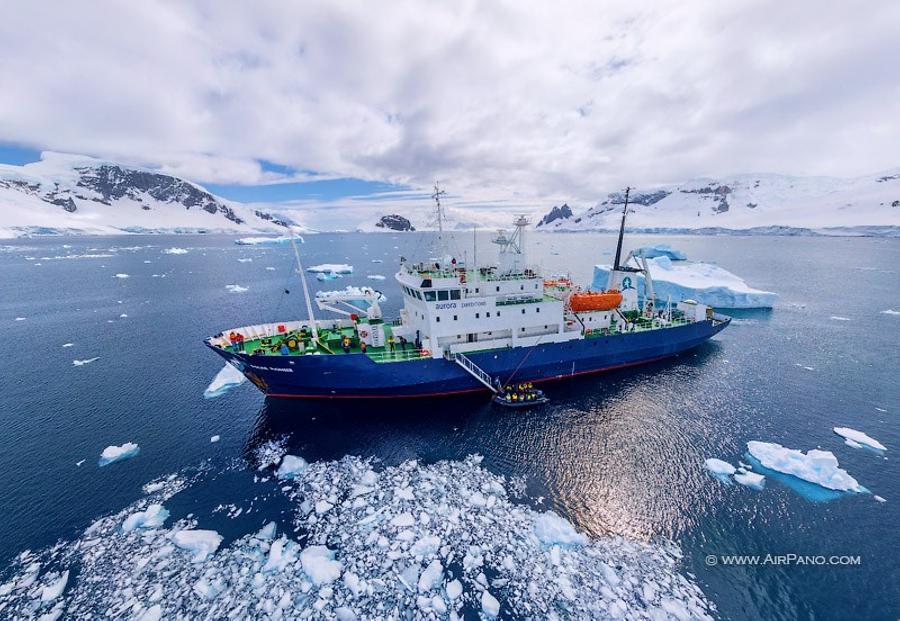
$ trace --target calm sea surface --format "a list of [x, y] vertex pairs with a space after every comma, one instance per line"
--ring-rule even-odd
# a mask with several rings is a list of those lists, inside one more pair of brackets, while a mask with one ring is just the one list
[[[140, 497], [142, 483], [201, 463], [223, 472], [171, 499], [173, 517], [193, 513], [205, 525], [233, 539], [290, 510], [277, 496], [258, 500], [253, 511], [233, 519], [213, 510], [220, 504], [245, 504], [254, 494], [255, 448], [272, 438], [287, 437], [289, 450], [311, 460], [332, 460], [346, 455], [375, 456], [389, 465], [413, 458], [426, 463], [478, 453], [492, 472], [525, 477], [529, 504], [555, 509], [589, 534], [673, 539], [684, 550], [683, 572], [692, 574], [725, 619], [896, 619], [900, 614], [900, 381], [900, 316], [882, 312], [900, 309], [900, 244], [897, 240], [796, 238], [631, 237], [632, 246], [667, 242], [695, 259], [715, 262], [781, 297], [772, 311], [741, 311], [733, 325], [706, 346], [673, 361], [548, 386], [552, 404], [526, 413], [500, 411], [479, 397], [424, 403], [268, 403], [249, 382], [214, 400], [201, 393], [223, 364], [200, 342], [206, 336], [232, 326], [303, 317], [304, 305], [287, 246], [242, 247], [220, 236], [21, 239], [0, 245], [0, 325], [4, 326], [0, 367], [0, 564], [5, 566], [19, 552], [75, 538], [98, 516], [119, 510]], [[775, 441], [791, 448], [832, 450], [844, 468], [872, 493], [828, 498], [787, 478], [769, 476], [762, 492], [717, 481], [702, 468], [705, 457], [743, 462], [748, 440]], [[313, 288], [373, 285], [387, 294], [386, 315], [398, 312], [401, 293], [392, 278], [399, 257], [423, 254], [432, 242], [428, 234], [329, 234], [306, 236], [304, 263], [351, 263], [354, 274]], [[549, 273], [570, 273], [577, 282], [589, 283], [592, 263], [609, 262], [614, 240], [607, 235], [530, 235], [530, 256]], [[859, 555], [854, 566], [789, 565], [709, 566], [707, 556], [725, 554]], [[831, 428], [844, 425], [867, 432], [889, 448], [884, 455], [847, 447]], [[102, 469], [96, 465], [103, 447], [128, 441], [140, 444], [140, 456]], [[459, 235], [459, 253], [473, 257], [472, 233]], [[496, 253], [483, 235], [477, 249], [479, 261]], [[229, 283], [248, 288], [243, 294], [227, 290]], [[164, 254], [172, 247], [187, 249], [187, 254]], [[72, 360], [99, 359], [79, 367]]]

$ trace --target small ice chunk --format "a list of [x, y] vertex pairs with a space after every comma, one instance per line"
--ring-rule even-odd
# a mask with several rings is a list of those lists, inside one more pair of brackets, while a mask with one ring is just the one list
[[236, 259], [238, 262], [245, 263], [251, 262], [254, 260], [250, 257], [244, 257]]
[[831, 321], [832, 320], [839, 321], [851, 321], [851, 319], [847, 317], [839, 316], [830, 316]]
[[798, 450], [786, 448], [779, 444], [757, 441], [751, 441], [747, 444], [749, 453], [762, 464], [765, 468], [793, 476], [828, 489], [839, 491], [862, 492], [866, 491], [857, 481], [838, 465], [838, 461], [831, 452], [814, 449], [810, 450], [805, 454]]
[[149, 529], [159, 528], [169, 516], [169, 512], [160, 504], [150, 504], [144, 511], [134, 512], [125, 519], [122, 526], [123, 531], [129, 532], [138, 528]]
[[204, 397], [208, 399], [217, 397], [224, 394], [234, 387], [243, 383], [246, 379], [242, 372], [229, 363], [226, 363], [213, 379], [204, 391]]
[[220, 435], [212, 435], [210, 439], [210, 443], [216, 443], [220, 441]]
[[75, 465], [78, 467], [80, 467], [86, 460], [84, 459], [77, 461]]
[[372, 274], [367, 276], [368, 279], [373, 280], [382, 281], [386, 279], [386, 277], [382, 275], [378, 274]]
[[116, 462], [134, 457], [138, 455], [140, 451], [139, 446], [135, 443], [127, 442], [121, 446], [111, 445], [105, 448], [102, 452], [99, 460], [98, 465], [102, 467]]
[[162, 617], [162, 607], [158, 604], [154, 604], [142, 613], [140, 617], [137, 618], [137, 621], [159, 621]]
[[886, 502], [886, 499], [879, 495], [875, 495], [874, 498], [877, 502], [883, 503]]
[[759, 490], [763, 489], [765, 481], [765, 476], [751, 472], [743, 472], [734, 475], [735, 481], [742, 485]]
[[193, 554], [192, 562], [198, 563], [203, 562], [212, 554], [217, 550], [222, 540], [222, 536], [213, 530], [190, 529], [175, 532], [172, 536], [173, 543], [178, 547]]
[[836, 427], [832, 430], [837, 434], [860, 445], [863, 445], [879, 451], [886, 451], [887, 449], [884, 445], [865, 433], [848, 427]]
[[402, 528], [411, 526], [415, 524], [415, 519], [410, 512], [406, 512], [400, 514], [391, 519], [391, 524], [397, 527]]
[[87, 359], [77, 359], [73, 360], [73, 366], [83, 366], [91, 363], [99, 359], [99, 357], [94, 357]]
[[173, 248], [168, 248], [161, 251], [163, 254], [176, 255], [183, 255], [189, 252], [187, 249], [176, 247], [171, 247]]
[[301, 552], [300, 557], [301, 564], [304, 572], [310, 578], [314, 584], [319, 585], [331, 583], [340, 577], [342, 570], [342, 564], [338, 561], [334, 560], [334, 552], [322, 545], [316, 545], [308, 547]]
[[709, 458], [704, 461], [706, 469], [714, 474], [722, 476], [728, 476], [733, 475], [736, 471], [734, 466], [729, 463], [719, 459], [713, 458]]
[[224, 287], [230, 292], [235, 293], [242, 293], [247, 291], [250, 289], [247, 287], [236, 284], [229, 284]]
[[881, 311], [881, 314], [900, 316], [900, 311], [892, 309], [888, 309]]
[[442, 579], [443, 573], [443, 568], [442, 564], [438, 559], [433, 559], [419, 577], [418, 584], [418, 591], [425, 592], [435, 589]]
[[275, 474], [278, 479], [293, 479], [307, 468], [308, 464], [302, 457], [293, 455], [285, 455], [282, 460]]
[[43, 587], [41, 594], [41, 602], [47, 602], [52, 601], [58, 598], [63, 592], [67, 584], [69, 576], [69, 571], [65, 569], [56, 580]]
[[125, 273], [117, 273], [116, 275], [115, 273], [115, 278], [122, 279], [126, 279], [130, 277], [130, 275]]
[[552, 511], [541, 513], [534, 519], [534, 531], [539, 540], [546, 546], [558, 545], [584, 545], [587, 541], [585, 536], [577, 532], [573, 526], [569, 521]]
[[66, 343], [61, 346], [64, 348], [66, 348], [74, 346], [74, 343]]
[[448, 598], [452, 601], [457, 599], [462, 593], [463, 589], [461, 582], [457, 579], [455, 579], [447, 583], [446, 590]]
[[500, 609], [500, 603], [494, 596], [490, 594], [488, 590], [483, 590], [481, 597], [481, 607], [484, 614], [490, 618], [495, 618], [498, 616]]
[[15, 321], [26, 321], [26, 317], [15, 317]]

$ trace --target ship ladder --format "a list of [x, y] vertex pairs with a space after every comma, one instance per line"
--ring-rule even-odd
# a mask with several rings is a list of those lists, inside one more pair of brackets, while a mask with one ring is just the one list
[[478, 366], [470, 359], [460, 353], [453, 353], [452, 356], [454, 362], [460, 366], [477, 380], [493, 392], [497, 394], [497, 388], [492, 384], [490, 375]]

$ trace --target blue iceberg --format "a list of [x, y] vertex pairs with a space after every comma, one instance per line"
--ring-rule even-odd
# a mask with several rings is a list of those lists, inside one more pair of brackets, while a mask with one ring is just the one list
[[[647, 260], [653, 280], [656, 298], [665, 302], [670, 296], [673, 304], [688, 298], [716, 308], [731, 309], [771, 308], [777, 297], [776, 293], [754, 289], [738, 276], [716, 265], [697, 262], [672, 262], [666, 255]], [[602, 290], [606, 288], [611, 265], [595, 265], [591, 290]], [[644, 274], [635, 274], [638, 295], [644, 297]]]
[[684, 252], [672, 248], [667, 244], [659, 244], [652, 246], [647, 246], [639, 248], [634, 251], [634, 255], [641, 255], [648, 259], [660, 257], [667, 257], [671, 260], [678, 261], [683, 261], [688, 258]]

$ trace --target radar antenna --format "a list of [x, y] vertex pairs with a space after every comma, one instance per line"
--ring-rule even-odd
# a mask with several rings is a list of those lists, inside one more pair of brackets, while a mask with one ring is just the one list
[[443, 261], [443, 260], [447, 253], [446, 250], [443, 227], [444, 215], [442, 206], [440, 201], [441, 197], [446, 195], [446, 192], [440, 188], [438, 182], [435, 180], [434, 187], [434, 191], [431, 197], [435, 202], [435, 214], [438, 231], [438, 242], [440, 255], [439, 260]]

